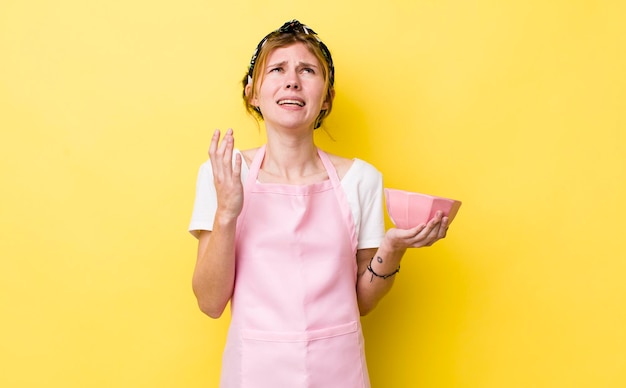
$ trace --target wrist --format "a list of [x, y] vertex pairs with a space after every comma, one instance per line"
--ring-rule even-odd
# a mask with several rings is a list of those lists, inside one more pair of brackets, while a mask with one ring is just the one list
[[370, 283], [376, 278], [380, 279], [385, 280], [396, 275], [400, 270], [400, 263], [398, 262], [395, 264], [394, 269], [382, 269], [385, 267], [390, 267], [387, 265], [385, 265], [383, 260], [380, 255], [376, 255], [371, 258], [369, 263], [367, 266], [367, 270], [371, 276], [370, 279]]
[[399, 240], [392, 238], [388, 232], [384, 238], [379, 248], [379, 252], [383, 255], [388, 256], [397, 256], [402, 257], [406, 251], [407, 247], [401, 244]]
[[214, 222], [214, 226], [217, 227], [227, 227], [236, 225], [236, 220], [237, 222], [238, 215], [235, 215], [229, 212], [222, 212], [218, 211], [215, 215]]

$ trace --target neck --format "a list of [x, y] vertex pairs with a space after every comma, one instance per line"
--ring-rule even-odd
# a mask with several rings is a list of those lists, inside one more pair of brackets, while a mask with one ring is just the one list
[[271, 175], [287, 182], [298, 181], [302, 179], [325, 171], [317, 152], [317, 148], [314, 143], [312, 133], [304, 136], [286, 136], [283, 134], [268, 132], [265, 158], [264, 159], [261, 168], [263, 172]]

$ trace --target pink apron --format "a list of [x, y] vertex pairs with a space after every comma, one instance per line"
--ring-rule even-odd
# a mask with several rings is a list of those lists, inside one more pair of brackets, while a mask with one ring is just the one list
[[317, 151], [331, 179], [306, 186], [257, 183], [258, 172], [265, 154], [264, 146], [257, 151], [244, 186], [244, 206], [238, 221], [236, 249], [236, 277], [234, 293], [231, 302], [231, 323], [223, 358], [221, 388], [357, 388], [370, 387], [364, 351], [364, 346], [356, 295], [356, 242], [355, 227], [348, 202], [335, 169], [325, 153]]

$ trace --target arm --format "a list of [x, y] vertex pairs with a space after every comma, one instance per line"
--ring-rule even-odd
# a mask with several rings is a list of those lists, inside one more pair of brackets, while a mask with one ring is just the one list
[[[384, 278], [380, 276], [392, 274], [399, 268], [402, 257], [408, 248], [417, 248], [431, 245], [440, 239], [445, 237], [448, 225], [448, 218], [443, 216], [439, 211], [427, 224], [422, 224], [414, 228], [405, 230], [392, 228], [387, 231], [379, 248], [361, 249], [357, 251], [357, 262], [358, 266], [357, 279], [357, 298], [361, 315], [366, 315], [375, 308], [377, 304], [390, 290], [394, 282], [395, 276]], [[370, 263], [374, 274], [367, 268]], [[374, 273], [380, 275], [375, 277]]]
[[217, 197], [217, 208], [212, 231], [202, 231], [199, 236], [198, 251], [192, 282], [192, 287], [200, 308], [203, 312], [213, 318], [218, 318], [223, 312], [233, 292], [235, 272], [235, 238], [237, 217], [241, 211], [243, 202], [243, 186], [241, 182], [241, 156], [237, 155], [233, 166], [232, 159], [234, 144], [232, 130], [228, 130], [218, 147], [220, 132], [215, 130], [209, 150]]

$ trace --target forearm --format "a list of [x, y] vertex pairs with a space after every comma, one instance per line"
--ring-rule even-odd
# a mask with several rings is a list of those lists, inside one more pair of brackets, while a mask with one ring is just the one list
[[212, 318], [218, 318], [223, 312], [232, 295], [234, 285], [235, 269], [235, 245], [236, 219], [221, 220], [217, 217], [212, 231], [201, 235], [198, 247], [198, 255], [192, 282], [194, 292], [201, 310]]
[[361, 315], [366, 315], [375, 308], [378, 303], [390, 290], [394, 283], [396, 270], [399, 270], [401, 259], [407, 249], [395, 248], [388, 243], [386, 238], [373, 255], [371, 250], [368, 256], [358, 257], [359, 265], [359, 269], [357, 283], [357, 296], [359, 308]]
[[[380, 246], [373, 256], [367, 249], [357, 252], [358, 271], [357, 290], [357, 296], [361, 315], [365, 315], [372, 310], [383, 296], [391, 289], [395, 277], [394, 272], [399, 269], [401, 259], [408, 248], [418, 248], [428, 246], [445, 237], [448, 226], [448, 218], [443, 216], [442, 212], [438, 211], [432, 219], [425, 224], [421, 224], [413, 228], [405, 230], [393, 228], [388, 230]], [[371, 261], [370, 269], [367, 268]]]

